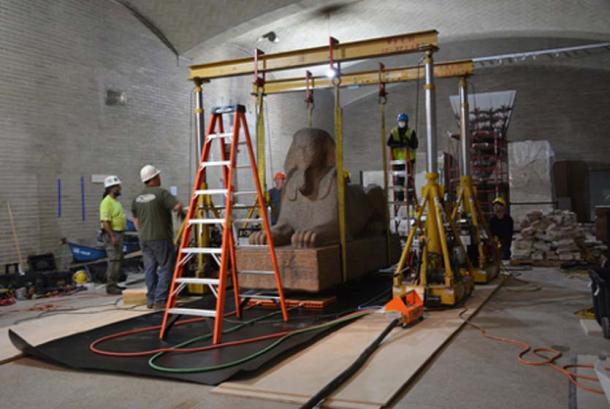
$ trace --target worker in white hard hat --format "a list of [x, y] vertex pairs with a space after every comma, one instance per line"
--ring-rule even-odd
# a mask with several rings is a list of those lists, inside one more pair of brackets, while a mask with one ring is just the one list
[[145, 280], [147, 288], [147, 308], [164, 309], [167, 299], [176, 257], [173, 241], [172, 211], [177, 212], [181, 215], [183, 206], [172, 194], [161, 186], [160, 170], [151, 165], [145, 165], [140, 172], [140, 177], [145, 186], [141, 193], [133, 200], [132, 209], [134, 220], [139, 236], [142, 249], [145, 274]]
[[112, 175], [106, 177], [104, 181], [104, 192], [103, 199], [100, 204], [100, 217], [101, 227], [103, 231], [103, 239], [108, 259], [108, 266], [106, 274], [107, 281], [106, 286], [106, 294], [117, 295], [121, 294], [124, 288], [118, 285], [123, 258], [123, 238], [127, 223], [123, 207], [117, 199], [121, 194], [121, 180], [116, 176]]

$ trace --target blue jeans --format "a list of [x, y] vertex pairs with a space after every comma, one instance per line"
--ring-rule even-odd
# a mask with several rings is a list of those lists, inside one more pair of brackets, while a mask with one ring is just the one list
[[165, 240], [151, 240], [142, 242], [143, 259], [145, 276], [145, 280], [147, 288], [147, 296], [148, 304], [162, 303], [166, 302], [173, 273], [176, 257], [174, 245], [171, 241]]

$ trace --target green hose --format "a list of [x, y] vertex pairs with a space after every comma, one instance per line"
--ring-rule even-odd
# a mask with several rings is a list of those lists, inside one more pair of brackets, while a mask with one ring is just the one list
[[[353, 321], [371, 313], [371, 311], [362, 311], [362, 312], [334, 320], [327, 323], [317, 325], [301, 329], [294, 330], [283, 336], [266, 347], [252, 354], [237, 360], [217, 365], [205, 367], [183, 368], [175, 368], [165, 367], [155, 364], [154, 361], [159, 358], [167, 352], [160, 352], [151, 357], [148, 362], [149, 366], [154, 369], [162, 372], [175, 373], [187, 373], [208, 372], [232, 367], [256, 358], [266, 353], [274, 348], [290, 337], [302, 333], [311, 332], [334, 327], [347, 322]], [[205, 339], [209, 339], [211, 335], [207, 335], [191, 339], [175, 346], [175, 349], [181, 348], [194, 342]], [[267, 315], [247, 322], [240, 326], [231, 328], [223, 333], [232, 332], [252, 322], [268, 317]]]

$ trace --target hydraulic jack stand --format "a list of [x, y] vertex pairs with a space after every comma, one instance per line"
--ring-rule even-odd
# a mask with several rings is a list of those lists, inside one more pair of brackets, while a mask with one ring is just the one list
[[460, 115], [462, 166], [462, 174], [458, 191], [456, 204], [451, 217], [453, 222], [457, 224], [459, 219], [461, 226], [470, 240], [468, 248], [468, 254], [474, 262], [472, 273], [475, 283], [486, 283], [492, 280], [498, 275], [500, 266], [499, 243], [490, 234], [478, 203], [476, 191], [470, 175], [470, 140], [468, 99], [466, 78], [461, 78], [459, 90], [461, 110]]

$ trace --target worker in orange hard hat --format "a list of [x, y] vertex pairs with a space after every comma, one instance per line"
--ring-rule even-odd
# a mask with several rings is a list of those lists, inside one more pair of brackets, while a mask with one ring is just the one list
[[492, 201], [494, 213], [489, 222], [490, 234], [498, 239], [501, 245], [501, 254], [503, 260], [509, 260], [511, 255], [511, 247], [514, 230], [514, 223], [512, 218], [507, 211], [507, 204], [504, 198], [498, 197]]
[[286, 179], [286, 175], [283, 171], [279, 171], [275, 173], [273, 178], [274, 182], [274, 187], [268, 191], [270, 201], [271, 209], [271, 224], [274, 225], [277, 221], [279, 216], [281, 204], [281, 195]]

